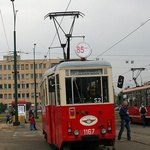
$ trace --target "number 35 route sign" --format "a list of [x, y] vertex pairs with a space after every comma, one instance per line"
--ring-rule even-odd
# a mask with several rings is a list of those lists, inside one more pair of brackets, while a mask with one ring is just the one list
[[90, 47], [87, 43], [83, 42], [81, 43], [80, 43], [76, 46], [75, 51], [76, 55], [82, 58], [86, 58], [91, 55], [92, 51]]

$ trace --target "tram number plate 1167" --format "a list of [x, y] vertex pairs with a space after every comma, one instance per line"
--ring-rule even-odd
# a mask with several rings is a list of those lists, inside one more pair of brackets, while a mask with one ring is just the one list
[[95, 130], [96, 129], [84, 129], [84, 135], [90, 135], [94, 134]]

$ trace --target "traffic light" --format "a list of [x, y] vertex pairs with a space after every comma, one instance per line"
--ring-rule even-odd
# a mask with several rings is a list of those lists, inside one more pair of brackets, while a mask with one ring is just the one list
[[118, 88], [122, 88], [123, 86], [124, 80], [124, 76], [119, 75], [117, 85]]

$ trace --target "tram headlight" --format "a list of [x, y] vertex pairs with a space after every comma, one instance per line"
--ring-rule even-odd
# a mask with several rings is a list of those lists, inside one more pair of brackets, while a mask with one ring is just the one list
[[79, 131], [78, 130], [74, 130], [74, 135], [77, 136], [79, 135]]
[[101, 133], [104, 134], [106, 133], [106, 129], [104, 128], [102, 128]]
[[108, 127], [108, 131], [111, 131], [113, 129], [110, 127]]

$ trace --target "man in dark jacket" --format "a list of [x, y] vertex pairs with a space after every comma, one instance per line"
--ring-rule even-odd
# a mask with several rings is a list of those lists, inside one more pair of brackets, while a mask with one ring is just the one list
[[131, 140], [130, 131], [130, 121], [128, 107], [127, 108], [128, 102], [127, 101], [123, 101], [123, 105], [120, 110], [119, 115], [120, 113], [121, 122], [121, 126], [118, 136], [118, 140], [121, 141], [121, 137], [125, 127], [126, 127], [127, 131], [127, 140]]

